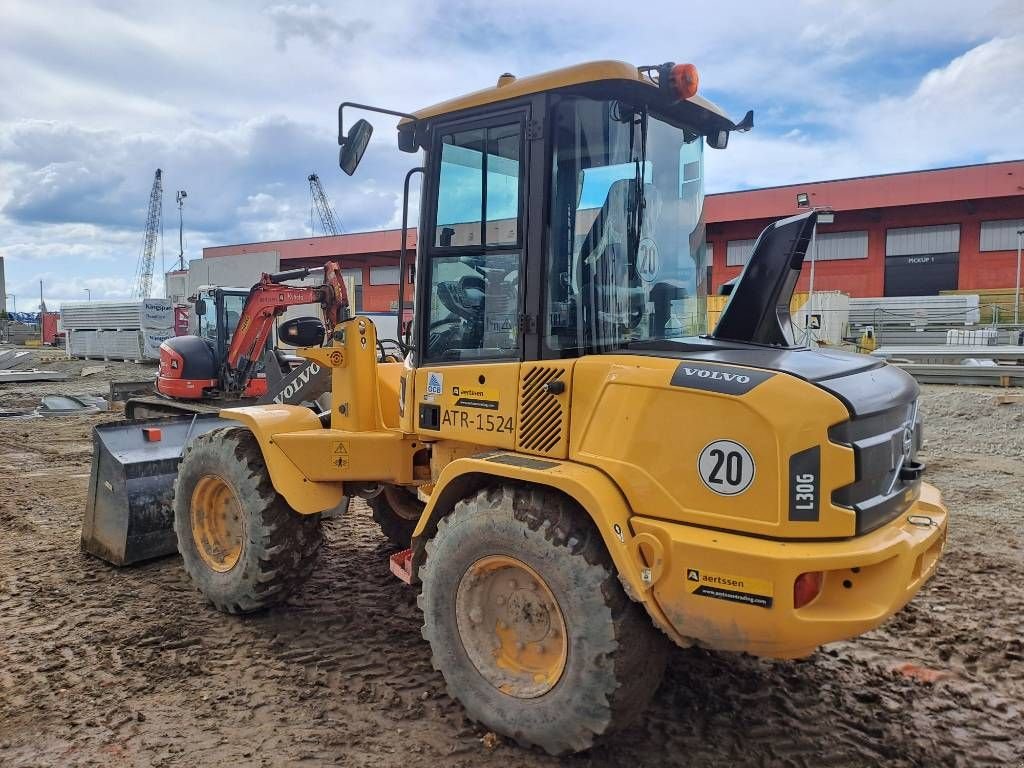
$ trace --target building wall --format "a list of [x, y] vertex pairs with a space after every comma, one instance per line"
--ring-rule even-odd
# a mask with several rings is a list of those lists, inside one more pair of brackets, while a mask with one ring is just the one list
[[[362, 312], [394, 312], [397, 306], [398, 283], [383, 283], [373, 278], [371, 271], [377, 267], [398, 267], [402, 236], [399, 229], [331, 236], [209, 247], [203, 249], [203, 261], [213, 264], [220, 259], [237, 259], [242, 256], [258, 259], [265, 253], [275, 253], [281, 270], [320, 266], [329, 260], [336, 261], [344, 271], [360, 270], [359, 292]], [[407, 245], [411, 263], [415, 261], [416, 232], [413, 228], [408, 234]], [[412, 290], [406, 290], [406, 304], [412, 304]]]
[[[980, 247], [981, 221], [1024, 218], [1024, 193], [1020, 196], [849, 211], [837, 210], [835, 224], [819, 226], [819, 232], [868, 231], [868, 254], [866, 259], [819, 261], [815, 264], [815, 290], [841, 290], [855, 297], [880, 296], [884, 294], [886, 239], [888, 229], [947, 224], [960, 224], [960, 238], [958, 280], [960, 289], [1012, 288], [1015, 280], [1016, 250], [981, 252]], [[727, 245], [728, 241], [755, 238], [775, 217], [754, 220], [714, 222], [708, 225], [708, 240], [713, 246], [712, 287], [716, 290], [722, 283], [739, 275], [743, 267], [726, 265]], [[806, 263], [796, 290], [807, 290], [810, 272]], [[796, 211], [779, 211], [777, 218], [782, 218]]]

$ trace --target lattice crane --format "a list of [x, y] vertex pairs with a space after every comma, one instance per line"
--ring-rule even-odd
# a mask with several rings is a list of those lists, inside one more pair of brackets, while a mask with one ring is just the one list
[[[327, 197], [320, 180], [317, 174], [313, 173], [308, 176], [312, 206], [316, 209], [325, 235], [336, 235], [343, 231], [337, 221], [337, 215]], [[311, 230], [312, 228], [312, 211], [311, 214]]]
[[143, 247], [139, 258], [135, 291], [136, 297], [143, 299], [149, 298], [151, 294], [155, 252], [157, 240], [162, 231], [162, 172], [160, 168], [156, 169], [149, 201]]

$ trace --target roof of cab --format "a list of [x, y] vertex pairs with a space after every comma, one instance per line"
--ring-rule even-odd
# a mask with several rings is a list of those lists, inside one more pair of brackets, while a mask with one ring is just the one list
[[[604, 60], [583, 63], [560, 69], [519, 78], [499, 79], [499, 84], [427, 107], [412, 113], [417, 121], [534, 94], [571, 86], [602, 81], [634, 81], [648, 85], [653, 88], [657, 87], [633, 65], [622, 61]], [[687, 100], [725, 119], [729, 119], [722, 109], [713, 103], [699, 96], [694, 96]], [[398, 125], [409, 123], [411, 118], [404, 118]]]

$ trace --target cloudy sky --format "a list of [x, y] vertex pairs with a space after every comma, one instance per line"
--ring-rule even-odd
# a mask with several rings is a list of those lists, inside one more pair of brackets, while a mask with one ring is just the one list
[[346, 232], [397, 226], [403, 173], [416, 158], [396, 151], [392, 121], [375, 118], [376, 134], [355, 178], [344, 177], [336, 166], [336, 107], [347, 99], [409, 110], [492, 84], [502, 71], [526, 74], [591, 59], [614, 58], [641, 64], [690, 60], [700, 68], [702, 92], [737, 117], [754, 108], [757, 129], [734, 138], [726, 152], [708, 151], [708, 190], [716, 191], [1024, 157], [1024, 0], [958, 1], [806, 0], [802, 2], [646, 2], [519, 0], [514, 3], [428, 0], [349, 2], [85, 2], [0, 0], [0, 253], [6, 260], [8, 294], [15, 294], [19, 310], [35, 309], [40, 278], [48, 305], [74, 299], [131, 296], [154, 169], [163, 168], [165, 241], [156, 263], [171, 268], [178, 252], [175, 189], [188, 190], [185, 212], [186, 258], [198, 258], [206, 245], [306, 236], [310, 230], [309, 172], [319, 173]]

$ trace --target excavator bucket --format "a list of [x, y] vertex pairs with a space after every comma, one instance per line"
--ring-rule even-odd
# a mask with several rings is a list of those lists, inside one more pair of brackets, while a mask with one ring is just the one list
[[176, 538], [173, 528], [173, 487], [183, 450], [189, 440], [212, 429], [233, 424], [213, 414], [199, 414], [189, 417], [169, 418], [112, 423], [96, 426], [93, 431], [93, 454], [88, 501], [82, 528], [82, 549], [114, 565], [122, 566], [157, 557], [173, 554], [177, 551]]

